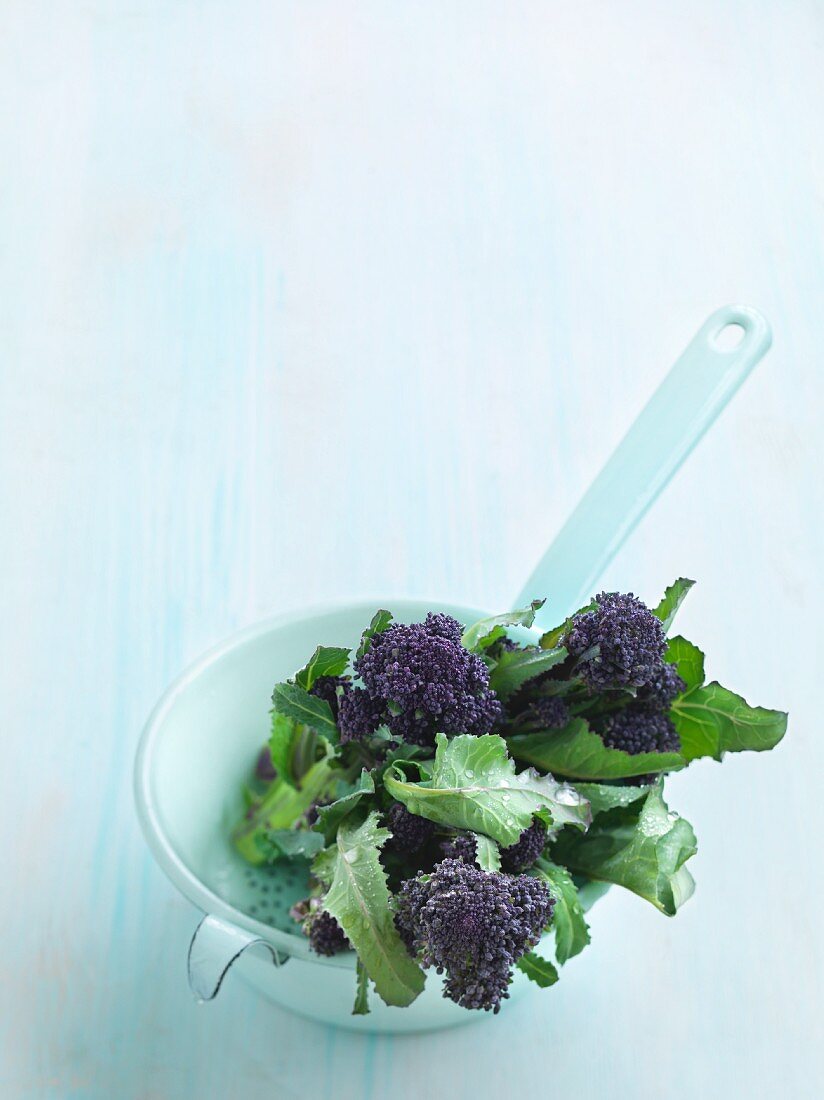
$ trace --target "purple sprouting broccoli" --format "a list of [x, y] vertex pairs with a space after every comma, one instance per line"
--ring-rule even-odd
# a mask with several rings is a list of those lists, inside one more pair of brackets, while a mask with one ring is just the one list
[[468, 833], [459, 833], [441, 843], [441, 849], [446, 859], [461, 859], [468, 863], [472, 864], [476, 861], [477, 848], [474, 836]]
[[300, 923], [303, 933], [308, 937], [311, 948], [319, 955], [331, 956], [350, 948], [350, 944], [345, 934], [335, 918], [323, 909], [323, 899], [316, 895], [297, 902], [290, 910], [290, 915]]
[[[331, 676], [320, 676], [314, 683], [310, 689], [309, 693], [325, 700], [329, 705], [332, 711], [333, 717], [337, 718], [338, 711], [339, 697], [350, 690], [351, 684], [347, 678]], [[277, 777], [277, 772], [272, 763], [269, 746], [265, 745], [261, 750], [255, 766], [255, 774], [257, 778], [266, 782], [273, 782]]]
[[319, 955], [332, 956], [351, 947], [349, 941], [335, 918], [325, 911], [320, 911], [310, 922], [308, 936], [311, 948]]
[[544, 729], [560, 729], [570, 721], [570, 713], [564, 700], [558, 696], [547, 696], [539, 699], [532, 703], [529, 709], [529, 718], [538, 722]]
[[[606, 747], [622, 750], [632, 755], [650, 752], [679, 752], [681, 748], [680, 738], [668, 712], [675, 698], [685, 690], [686, 685], [673, 665], [664, 664], [658, 674], [639, 692], [636, 700], [607, 718], [599, 733]], [[628, 782], [632, 785], [651, 783], [657, 777], [652, 773], [638, 777]]]
[[533, 866], [542, 853], [546, 843], [547, 831], [547, 826], [542, 820], [536, 819], [531, 826], [524, 830], [516, 843], [501, 850], [501, 860], [503, 869], [513, 874], [518, 874]]
[[429, 612], [423, 625], [431, 635], [440, 637], [455, 644], [460, 645], [463, 631], [461, 624], [451, 616], [444, 613]]
[[428, 875], [419, 875], [403, 882], [398, 896], [395, 920], [400, 934], [410, 953], [426, 968], [435, 967], [438, 973], [445, 973], [444, 995], [465, 1008], [499, 1011], [502, 1000], [507, 997], [513, 967], [523, 954], [537, 943], [551, 918], [554, 903], [545, 885], [535, 878], [482, 871], [461, 859], [445, 859]]
[[[516, 843], [500, 850], [502, 868], [507, 872], [517, 875], [533, 866], [542, 853], [546, 843], [547, 827], [543, 821], [536, 819], [531, 826], [524, 830]], [[460, 833], [440, 844], [445, 858], [460, 859], [469, 864], [475, 864], [477, 849], [475, 837], [467, 833]]]
[[653, 710], [667, 712], [678, 696], [686, 690], [686, 683], [680, 676], [675, 665], [664, 662], [654, 677], [639, 691], [638, 700]]
[[681, 746], [679, 737], [674, 725], [667, 715], [652, 711], [644, 705], [632, 704], [609, 717], [601, 733], [601, 737], [607, 747], [619, 749], [632, 755], [648, 752], [679, 752]]
[[341, 736], [341, 743], [357, 740], [363, 740], [375, 731], [381, 723], [383, 715], [382, 702], [374, 700], [365, 688], [355, 687], [340, 698], [337, 720]]
[[401, 802], [393, 802], [385, 814], [387, 824], [392, 834], [392, 838], [390, 842], [392, 849], [398, 852], [411, 853], [418, 851], [432, 836], [434, 829], [434, 823], [425, 818], [411, 813]]
[[[354, 667], [379, 714], [372, 729], [384, 722], [394, 737], [413, 744], [432, 745], [437, 731], [453, 734], [487, 734], [503, 715], [501, 704], [489, 685], [489, 672], [483, 660], [461, 646], [461, 625], [449, 615], [429, 613], [423, 623], [407, 625], [394, 624], [374, 637], [367, 652], [357, 659]], [[350, 739], [369, 724], [363, 720], [364, 712], [371, 713], [364, 699], [355, 704], [352, 691], [347, 698], [347, 706], [341, 706], [341, 731]]]
[[[650, 683], [660, 672], [666, 643], [663, 626], [642, 601], [632, 594], [602, 593], [595, 597], [596, 608], [575, 615], [562, 642], [571, 655], [583, 658], [578, 670], [581, 677], [592, 690], [643, 686]], [[596, 646], [596, 652], [586, 656]]]
[[277, 776], [277, 772], [272, 762], [269, 747], [267, 743], [261, 750], [258, 756], [255, 767], [255, 777], [266, 782], [272, 782]]
[[351, 690], [351, 682], [345, 677], [324, 675], [317, 678], [310, 689], [309, 693], [327, 701], [332, 711], [333, 717], [337, 718], [341, 698]]

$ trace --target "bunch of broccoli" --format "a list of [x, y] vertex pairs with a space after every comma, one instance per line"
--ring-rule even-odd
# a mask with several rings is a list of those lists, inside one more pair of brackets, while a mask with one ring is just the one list
[[[705, 755], [720, 760], [727, 751], [771, 749], [785, 733], [786, 714], [752, 707], [717, 683], [704, 683], [704, 654], [681, 636], [667, 636], [675, 614], [692, 582], [679, 580], [652, 611], [633, 594], [603, 593], [555, 629], [538, 636], [532, 625], [542, 603], [465, 627], [449, 615], [432, 612], [421, 623], [398, 624], [387, 611], [376, 612], [356, 651], [320, 645], [307, 664], [273, 693], [272, 738], [257, 762], [249, 808], [233, 833], [237, 850], [253, 865], [303, 859], [310, 891], [292, 911], [318, 956], [354, 949], [358, 954], [359, 991], [355, 1011], [364, 1011], [366, 980], [388, 1004], [410, 1004], [423, 986], [423, 969], [444, 975], [443, 994], [465, 1008], [499, 1011], [517, 969], [545, 987], [557, 980], [557, 968], [589, 943], [581, 891], [595, 881], [626, 886], [671, 916], [693, 890], [686, 862], [697, 850], [692, 828], [663, 802], [663, 777]], [[555, 931], [554, 960], [547, 957], [546, 931]]]
[[371, 645], [354, 663], [354, 671], [364, 685], [343, 693], [340, 703], [339, 720], [342, 740], [362, 739], [384, 724], [395, 740], [422, 746], [433, 746], [437, 730], [451, 734], [465, 733], [479, 735], [487, 733], [504, 717], [501, 704], [489, 686], [489, 669], [480, 657], [468, 651], [461, 643], [462, 627], [454, 618], [444, 614], [429, 613], [423, 623], [408, 625], [394, 624], [373, 638]]

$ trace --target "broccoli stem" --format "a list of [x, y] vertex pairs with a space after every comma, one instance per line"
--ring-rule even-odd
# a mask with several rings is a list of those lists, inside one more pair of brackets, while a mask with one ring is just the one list
[[316, 731], [308, 727], [299, 728], [300, 732], [293, 750], [291, 762], [291, 770], [293, 778], [297, 783], [301, 783], [304, 777], [310, 770], [316, 759], [317, 754], [318, 738]]
[[283, 780], [276, 778], [261, 798], [235, 827], [232, 837], [235, 848], [246, 861], [254, 865], [260, 865], [266, 862], [265, 848], [259, 842], [269, 830], [289, 828], [306, 812], [312, 803], [331, 793], [341, 772], [334, 770], [327, 759], [322, 759], [311, 766], [301, 780], [299, 788], [295, 788]]

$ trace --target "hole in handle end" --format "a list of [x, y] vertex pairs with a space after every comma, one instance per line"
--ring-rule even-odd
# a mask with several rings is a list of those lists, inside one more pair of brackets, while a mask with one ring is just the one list
[[762, 313], [752, 306], [731, 304], [720, 308], [709, 317], [703, 327], [704, 333], [713, 350], [723, 354], [746, 354], [748, 358], [752, 356], [760, 357], [768, 350], [772, 342], [772, 332], [770, 324]]

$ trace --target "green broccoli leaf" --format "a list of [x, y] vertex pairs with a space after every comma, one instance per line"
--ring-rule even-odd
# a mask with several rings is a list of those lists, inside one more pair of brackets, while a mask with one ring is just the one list
[[531, 679], [542, 674], [564, 661], [568, 655], [563, 647], [549, 650], [534, 648], [515, 650], [503, 653], [490, 674], [490, 685], [500, 698], [506, 699]]
[[296, 746], [300, 740], [303, 728], [296, 720], [274, 709], [271, 712], [271, 733], [269, 741], [269, 750], [272, 763], [278, 777], [294, 786], [296, 785], [292, 770], [292, 762]]
[[354, 1015], [365, 1015], [369, 1014], [370, 1010], [368, 1002], [368, 974], [359, 957], [356, 964], [356, 997], [352, 1013]]
[[348, 792], [331, 803], [325, 806], [318, 807], [318, 820], [315, 826], [316, 830], [324, 835], [327, 844], [331, 844], [340, 822], [357, 806], [366, 798], [375, 793], [374, 779], [369, 771], [363, 769], [354, 787]]
[[322, 676], [340, 676], [345, 672], [349, 662], [350, 650], [338, 647], [332, 647], [318, 646], [309, 661], [294, 677], [295, 683], [306, 691], [310, 691], [315, 682]]
[[555, 984], [560, 979], [557, 970], [553, 964], [535, 952], [531, 951], [523, 955], [516, 964], [517, 968], [525, 974], [541, 988], [547, 988]]
[[546, 885], [555, 902], [552, 924], [554, 930], [556, 943], [556, 958], [559, 965], [564, 965], [568, 960], [581, 952], [590, 942], [589, 930], [584, 915], [577, 888], [566, 868], [560, 866], [542, 857], [536, 864], [535, 873]]
[[630, 890], [649, 901], [667, 915], [672, 915], [693, 894], [694, 882], [684, 863], [697, 851], [695, 835], [690, 824], [676, 814], [669, 813], [658, 784], [649, 791], [639, 810], [634, 807], [613, 810], [596, 818], [587, 834], [581, 835], [567, 831], [561, 832], [551, 848], [554, 861], [588, 878], [617, 884]]
[[[315, 763], [318, 756], [318, 748], [324, 746], [315, 730], [296, 722], [295, 719], [273, 709], [271, 713], [271, 732], [268, 747], [271, 761], [278, 777], [293, 787], [299, 787], [305, 775]], [[327, 753], [330, 746], [326, 745]]]
[[787, 726], [787, 713], [751, 706], [742, 698], [714, 681], [706, 685], [693, 688], [675, 700], [671, 714], [681, 739], [683, 756], [688, 761], [705, 755], [720, 760], [725, 752], [771, 750], [784, 736]]
[[384, 772], [394, 765], [398, 765], [404, 769], [408, 766], [416, 769], [422, 778], [429, 778], [429, 772], [428, 767], [431, 763], [431, 748], [402, 742], [387, 750], [382, 763], [376, 766], [375, 771], [381, 780]]
[[258, 842], [258, 836], [274, 830], [289, 829], [313, 802], [328, 796], [335, 786], [338, 774], [332, 767], [328, 757], [315, 762], [302, 778], [300, 788], [296, 789], [280, 778], [269, 785], [263, 796], [249, 808], [232, 833], [233, 842], [240, 855], [250, 863], [258, 865], [266, 862], [266, 857]]
[[704, 655], [700, 649], [680, 635], [672, 637], [668, 640], [665, 658], [667, 662], [676, 666], [678, 673], [685, 682], [688, 689], [702, 685], [704, 681]]
[[482, 834], [474, 833], [474, 837], [476, 845], [476, 863], [480, 869], [489, 872], [499, 871], [501, 867], [501, 861], [499, 848], [495, 841]]
[[309, 695], [305, 689], [296, 684], [280, 683], [275, 686], [272, 697], [273, 706], [276, 711], [315, 730], [335, 746], [339, 740], [339, 733], [329, 705], [324, 699]]
[[686, 764], [681, 754], [651, 752], [631, 755], [621, 750], [608, 748], [583, 718], [573, 718], [562, 730], [519, 734], [509, 737], [507, 743], [513, 756], [517, 759], [554, 774], [576, 779], [615, 779], [678, 769]]
[[577, 782], [576, 789], [590, 802], [593, 817], [617, 808], [624, 808], [645, 798], [649, 794], [650, 785], [634, 786], [619, 786], [596, 783], [583, 783]]
[[436, 754], [429, 780], [410, 782], [397, 764], [384, 775], [384, 785], [392, 796], [406, 805], [408, 810], [442, 825], [484, 834], [506, 847], [514, 844], [539, 810], [548, 811], [555, 826], [571, 823], [583, 829], [590, 819], [588, 803], [567, 785], [558, 783], [550, 776], [540, 776], [533, 768], [516, 775], [514, 763], [507, 753], [505, 741], [497, 735], [460, 735], [449, 740], [440, 732], [436, 737]]
[[392, 614], [387, 610], [381, 609], [376, 612], [371, 621], [369, 627], [363, 632], [360, 643], [356, 652], [356, 660], [363, 656], [369, 649], [374, 636], [385, 631], [393, 620]]
[[273, 863], [283, 858], [314, 858], [324, 846], [324, 839], [320, 834], [306, 829], [272, 829], [270, 830], [260, 830], [255, 836], [255, 841], [265, 857], [267, 863]]
[[548, 631], [540, 638], [539, 643], [540, 648], [549, 650], [557, 648], [561, 643], [564, 636], [570, 629], [573, 619], [584, 613], [595, 609], [597, 605], [595, 600], [591, 600], [589, 603], [580, 608], [574, 613], [566, 618], [560, 625]]
[[[681, 740], [681, 752], [653, 752], [631, 755], [615, 748], [608, 748], [582, 717], [574, 718], [563, 729], [511, 735], [506, 742], [515, 759], [556, 774], [578, 780], [612, 780], [681, 769], [695, 759], [707, 756], [720, 760], [725, 752], [769, 750], [774, 747], [786, 733], [787, 715], [783, 712], [750, 706], [743, 698], [714, 682], [704, 686], [696, 685], [676, 699], [670, 712]], [[700, 672], [700, 652], [682, 640], [674, 651], [682, 656], [684, 670], [692, 683]]]
[[514, 611], [482, 619], [467, 628], [462, 635], [462, 645], [469, 650], [476, 653], [486, 649], [505, 634], [505, 627], [514, 626], [532, 627], [536, 613], [544, 604], [546, 600], [540, 599], [532, 601], [528, 608]]
[[379, 815], [373, 811], [360, 823], [350, 816], [341, 821], [333, 846], [324, 850], [315, 859], [312, 869], [321, 881], [330, 884], [323, 902], [324, 909], [336, 919], [356, 951], [365, 970], [382, 999], [389, 1005], [403, 1007], [411, 1003], [424, 988], [424, 972], [408, 953], [395, 926], [386, 876], [379, 857], [380, 849], [391, 835], [388, 829], [378, 827]]
[[663, 597], [659, 604], [652, 613], [662, 622], [665, 632], [669, 630], [676, 614], [687, 594], [695, 582], [685, 578], [680, 578], [667, 588]]

